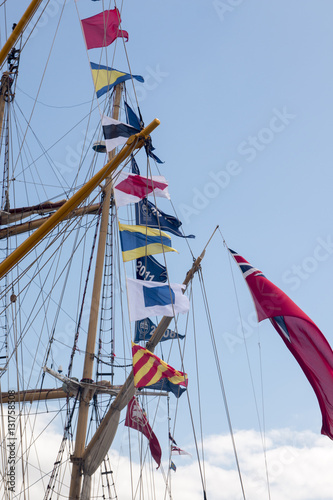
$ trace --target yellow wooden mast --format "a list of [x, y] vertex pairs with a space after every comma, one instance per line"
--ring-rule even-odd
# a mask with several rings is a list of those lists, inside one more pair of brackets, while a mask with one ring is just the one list
[[160, 123], [158, 119], [154, 119], [151, 123], [137, 134], [130, 137], [125, 145], [115, 158], [110, 161], [83, 186], [61, 207], [49, 218], [16, 249], [0, 264], [0, 280], [11, 269], [33, 248], [53, 229], [63, 220], [83, 201], [87, 198], [94, 189], [103, 181], [137, 148], [141, 148], [150, 134]]
[[[103, 270], [105, 257], [105, 250], [109, 218], [110, 206], [112, 190], [112, 180], [110, 175], [106, 177], [104, 189], [104, 194], [99, 238], [97, 252], [92, 297], [86, 346], [82, 380], [90, 380], [92, 378], [97, 330], [103, 274]], [[81, 490], [81, 478], [82, 458], [85, 446], [89, 411], [90, 397], [85, 397], [81, 393], [74, 453], [70, 460], [73, 462], [69, 499], [79, 499]], [[118, 120], [119, 116], [121, 95], [122, 91], [122, 84], [120, 83], [115, 87], [113, 108], [112, 109], [112, 118]], [[109, 152], [109, 160], [114, 159], [114, 151]]]
[[0, 52], [0, 68], [5, 61], [10, 51], [29, 22], [42, 2], [44, 0], [33, 0], [29, 5], [19, 22], [16, 25], [10, 36]]

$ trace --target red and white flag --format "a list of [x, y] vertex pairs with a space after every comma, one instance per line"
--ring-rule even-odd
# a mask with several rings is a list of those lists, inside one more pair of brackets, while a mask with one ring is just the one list
[[135, 397], [128, 403], [127, 412], [125, 422], [125, 426], [132, 428], [141, 432], [146, 436], [149, 441], [149, 444], [152, 456], [156, 462], [159, 468], [161, 461], [161, 448], [156, 436], [152, 430], [148, 421]]
[[191, 454], [187, 452], [186, 451], [179, 448], [179, 447], [171, 445], [171, 451], [172, 455], [187, 455], [191, 456]]
[[149, 178], [131, 173], [121, 172], [116, 175], [114, 183], [114, 191], [117, 204], [118, 207], [132, 203], [136, 203], [148, 196], [153, 194], [158, 197], [162, 197], [170, 199], [170, 196], [168, 190], [168, 184], [164, 176], [153, 176]]
[[321, 433], [333, 439], [333, 352], [328, 342], [322, 333], [312, 320], [281, 290], [266, 278], [260, 270], [254, 267], [239, 254], [229, 249], [242, 272], [253, 298], [259, 322], [268, 318], [282, 339], [284, 343], [299, 364], [317, 396], [322, 415], [322, 426]]

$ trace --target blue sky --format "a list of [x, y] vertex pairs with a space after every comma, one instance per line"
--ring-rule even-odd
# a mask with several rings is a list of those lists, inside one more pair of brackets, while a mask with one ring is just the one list
[[[137, 88], [140, 106], [146, 124], [157, 116], [162, 123], [152, 136], [156, 154], [165, 161], [161, 171], [169, 181], [172, 202], [187, 234], [194, 233], [197, 239], [190, 241], [194, 255], [199, 255], [217, 224], [228, 245], [242, 255], [292, 298], [314, 320], [332, 346], [333, 340], [331, 314], [333, 297], [332, 284], [333, 257], [332, 136], [333, 125], [332, 66], [333, 36], [331, 26], [333, 7], [332, 2], [303, 0], [271, 2], [240, 0], [163, 2], [145, 1], [125, 1], [122, 13], [122, 26], [130, 36], [126, 47], [132, 71], [145, 77], [146, 84]], [[256, 324], [251, 298], [239, 270], [230, 262], [220, 234], [216, 233], [207, 250], [203, 270], [233, 425], [237, 431], [258, 431], [258, 422], [251, 381], [252, 376], [261, 419], [264, 404], [265, 424], [269, 432], [287, 428], [296, 433], [312, 433], [315, 449], [321, 426], [321, 418], [316, 398], [304, 375], [269, 323]], [[79, 0], [64, 6], [64, 15], [32, 120], [33, 128], [45, 123], [39, 137], [46, 149], [89, 112], [94, 91], [76, 9], [82, 18], [94, 15], [110, 3]], [[51, 0], [50, 5], [22, 56], [16, 99], [28, 116], [42, 74], [48, 54], [48, 39], [55, 31], [61, 7], [61, 0]], [[204, 402], [216, 401], [215, 411], [205, 414], [207, 433], [219, 434], [228, 432], [222, 401], [214, 382], [218, 374], [212, 366], [213, 353], [203, 312], [197, 321], [202, 366], [207, 367], [202, 376], [201, 388]], [[73, 182], [77, 160], [86, 129], [92, 132], [98, 125], [99, 116], [96, 108], [90, 125], [85, 121], [49, 152], [69, 186]], [[192, 261], [185, 241], [173, 237], [173, 244], [181, 253], [167, 256], [171, 281], [181, 282]], [[118, 44], [113, 67], [127, 70], [123, 47]], [[90, 61], [105, 63], [106, 51], [89, 50]], [[8, 26], [17, 20], [18, 6], [7, 5]], [[295, 498], [312, 500], [331, 497], [325, 490], [317, 496], [305, 492]], [[185, 357], [185, 369], [195, 378], [191, 349]], [[192, 442], [188, 426], [179, 424], [185, 443]], [[290, 435], [281, 433], [281, 443], [290, 444]], [[112, 62], [113, 48], [108, 48], [108, 65]], [[51, 188], [49, 197], [58, 195], [59, 188]], [[159, 206], [168, 213], [170, 206], [163, 201]], [[240, 326], [240, 316], [243, 322], [245, 341]], [[201, 303], [198, 290], [195, 304]], [[28, 2], [20, 1], [22, 11]], [[283, 493], [276, 493], [276, 499], [283, 498]], [[2, 28], [1, 44], [5, 38]]]

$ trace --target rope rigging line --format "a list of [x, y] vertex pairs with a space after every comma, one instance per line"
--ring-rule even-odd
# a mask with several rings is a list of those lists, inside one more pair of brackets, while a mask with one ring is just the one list
[[[172, 297], [171, 285], [168, 273], [167, 274], [167, 282], [169, 287], [170, 293], [170, 301], [172, 308], [176, 331], [178, 331], [178, 329], [176, 315], [174, 308], [174, 303]], [[158, 228], [160, 232], [160, 236], [162, 248], [162, 252], [164, 264], [164, 267], [168, 268], [167, 267], [166, 253], [164, 249], [163, 236], [162, 238], [161, 226], [160, 222], [159, 217], [157, 218], [158, 224]], [[148, 178], [150, 178], [152, 182], [152, 186], [154, 187], [150, 165], [150, 161], [148, 155], [147, 156], [147, 193], [148, 191]], [[155, 204], [156, 206], [156, 195], [154, 189], [153, 190], [153, 195]], [[147, 221], [146, 219], [146, 231], [148, 227]], [[146, 234], [146, 244], [147, 242], [147, 238], [148, 236], [146, 232]], [[147, 253], [146, 255], [143, 257], [147, 257]], [[146, 247], [147, 249], [147, 244]]]
[[[95, 98], [97, 101], [97, 105], [94, 109], [98, 108], [101, 119], [109, 103], [114, 91], [114, 87], [113, 87], [108, 99], [108, 96], [104, 101], [104, 109], [102, 110], [103, 107], [100, 104], [96, 94], [94, 82], [93, 83], [93, 96], [91, 102], [92, 107]], [[75, 3], [76, 11], [77, 15], [81, 28], [81, 30], [85, 46], [86, 54], [90, 67], [90, 61], [89, 54], [86, 43], [78, 8], [76, 1]], [[113, 49], [113, 53], [111, 67], [113, 67], [116, 52], [118, 37], [114, 42]], [[107, 46], [104, 47], [105, 51], [106, 62], [107, 64], [108, 57]], [[99, 65], [100, 65], [103, 57], [103, 50], [101, 50], [100, 53]], [[104, 3], [103, 8], [102, 12], [104, 12]], [[123, 85], [122, 83], [119, 85]], [[92, 72], [91, 75], [92, 78]]]
[[[55, 32], [51, 45], [51, 46], [45, 66], [41, 80], [37, 92], [36, 98], [37, 99], [39, 94], [41, 90], [42, 85], [51, 55], [60, 24], [65, 6], [66, 2], [66, 0], [65, 0], [64, 4], [63, 4], [60, 16]], [[32, 118], [36, 105], [36, 99], [30, 114], [30, 117], [28, 121], [28, 125], [30, 125]], [[28, 127], [27, 126], [23, 139], [22, 144], [20, 147], [18, 155], [19, 157], [28, 131]], [[47, 3], [45, 7], [45, 9], [48, 3], [48, 2]], [[14, 167], [15, 172], [15, 168], [16, 164]]]
[[[206, 496], [206, 486], [204, 468], [204, 462], [202, 467], [201, 463], [197, 438], [196, 436], [194, 420], [190, 398], [189, 393], [187, 390], [186, 393], [191, 422], [194, 439], [194, 441], [196, 452], [199, 470], [200, 474], [200, 478], [202, 486], [204, 496]], [[192, 291], [192, 283], [191, 285], [191, 293]]]
[[[204, 493], [206, 496], [205, 490], [206, 492], [206, 484], [205, 465], [205, 461], [203, 431], [202, 412], [201, 408], [200, 385], [199, 369], [198, 354], [197, 343], [196, 326], [194, 310], [194, 299], [193, 286], [192, 289], [192, 295], [191, 299], [192, 307], [192, 315], [193, 333], [194, 339], [195, 355], [195, 359], [197, 379], [197, 392], [199, 411], [200, 430], [201, 442], [202, 450], [201, 448], [203, 467], [203, 473], [204, 489]], [[209, 242], [205, 245], [207, 246]]]
[[[118, 497], [117, 495], [113, 473], [110, 462], [109, 454], [107, 453], [102, 462], [100, 466], [101, 474], [101, 481], [104, 474], [107, 483], [107, 487], [109, 496], [109, 498], [117, 499]], [[100, 425], [105, 415], [111, 404], [111, 399], [110, 397], [106, 407], [104, 411], [104, 415], [101, 417], [100, 406], [97, 401], [97, 395], [95, 394], [93, 398], [93, 411], [91, 414], [91, 420], [89, 426], [92, 421], [94, 411], [95, 415], [95, 420], [97, 424], [97, 428]], [[110, 488], [113, 487], [114, 492], [114, 496], [112, 498]], [[109, 480], [109, 475], [111, 475], [112, 483], [110, 486]], [[102, 465], [104, 465], [104, 473], [102, 470]], [[102, 485], [103, 489], [104, 489], [103, 483]], [[103, 494], [103, 498], [107, 498], [104, 496]]]
[[[43, 470], [41, 466], [39, 460], [38, 463], [39, 467], [36, 467], [30, 460], [29, 462], [27, 457], [25, 460], [26, 466], [27, 467], [32, 467], [37, 470], [41, 474], [40, 478], [34, 481], [33, 483], [26, 487], [25, 486], [24, 490], [20, 492], [24, 494], [31, 488], [40, 481], [44, 483], [43, 479], [50, 476], [50, 472], [43, 472]], [[56, 413], [55, 411], [56, 414], [49, 423], [49, 424], [45, 426], [35, 440], [30, 444], [29, 449], [26, 450], [29, 451], [33, 444], [35, 447], [37, 441], [41, 435], [59, 414], [61, 414], [65, 407], [65, 404], [64, 406], [60, 408]], [[68, 458], [64, 463], [68, 463]], [[36, 454], [38, 457], [38, 454], [36, 450]], [[44, 486], [43, 489], [45, 489]]]
[[[32, 164], [36, 162], [41, 158], [53, 148], [61, 141], [80, 125], [83, 121], [87, 119], [98, 106], [94, 107], [89, 113], [85, 114], [78, 122], [64, 133], [63, 135], [47, 148], [43, 148], [43, 152], [32, 161], [33, 162], [29, 164], [24, 168], [29, 168]], [[27, 124], [27, 128], [37, 137], [35, 133], [34, 133], [30, 123], [31, 119], [27, 120], [21, 109], [16, 102], [16, 105], [22, 114], [23, 117]], [[99, 123], [98, 125], [95, 130], [99, 127]], [[19, 176], [22, 172], [18, 174]]]
[[[52, 356], [51, 347], [52, 342], [54, 341], [54, 337], [59, 316], [60, 310], [62, 310], [62, 305], [64, 298], [64, 287], [60, 297], [60, 302], [59, 307], [57, 311], [52, 330], [51, 336], [49, 340], [49, 349], [46, 355], [47, 356], [46, 361], [49, 359], [49, 356]], [[40, 266], [36, 257], [35, 263], [37, 260], [37, 270], [34, 275], [34, 277], [38, 276], [39, 285], [41, 290], [43, 289], [43, 286], [41, 274], [42, 269], [46, 266], [46, 263]], [[82, 307], [79, 316], [78, 321], [77, 332], [78, 334], [80, 328], [83, 308], [87, 287], [87, 282], [86, 280], [82, 302]], [[45, 323], [48, 324], [47, 316], [48, 308], [50, 307], [51, 297], [47, 297], [49, 298], [48, 305], [45, 301], [41, 307], [42, 310], [45, 311]], [[50, 482], [52, 481], [56, 482], [58, 478], [60, 473], [59, 468], [56, 468], [51, 472], [55, 474], [51, 477]], [[30, 265], [26, 271], [15, 278], [19, 281], [19, 277], [23, 275], [28, 272], [33, 264]], [[73, 348], [73, 356], [77, 346], [77, 340], [75, 337]], [[56, 269], [57, 271], [60, 264], [60, 254], [57, 262], [59, 263], [55, 264]], [[53, 492], [54, 486], [48, 486], [48, 490], [52, 496], [51, 488]], [[71, 263], [67, 268], [67, 276], [66, 280], [68, 280], [69, 273]], [[186, 242], [193, 257], [193, 253], [190, 247], [188, 240], [186, 238]], [[68, 370], [68, 374], [70, 374], [72, 369], [72, 364], [70, 364]], [[63, 445], [67, 441], [67, 437], [64, 433], [63, 439], [64, 441]], [[58, 244], [61, 245], [68, 237], [63, 236], [64, 239]], [[34, 108], [39, 102], [36, 97], [35, 101]], [[177, 322], [176, 317], [175, 319], [176, 327], [176, 331], [178, 331]], [[138, 105], [137, 97], [135, 91], [134, 87], [134, 91], [137, 104]], [[30, 123], [32, 115], [31, 114], [28, 124], [30, 128]], [[61, 452], [61, 457], [62, 455], [64, 447], [62, 451], [60, 447], [59, 453]], [[99, 223], [99, 219], [98, 219], [96, 228], [96, 232]], [[163, 252], [165, 264], [166, 264], [165, 253]], [[27, 131], [24, 136], [23, 141], [24, 142], [26, 137]], [[73, 414], [72, 412], [70, 419], [71, 424]], [[89, 263], [89, 268], [87, 274], [89, 276], [90, 263]], [[42, 385], [43, 383], [45, 374], [43, 374]], [[76, 399], [72, 410], [73, 411], [76, 403]], [[127, 58], [127, 53], [125, 44], [124, 45]], [[22, 160], [21, 150], [20, 149], [21, 162]], [[56, 241], [58, 237], [54, 237], [54, 241]], [[131, 365], [123, 365], [124, 367], [129, 366], [133, 366]], [[162, 470], [162, 474], [165, 476], [163, 469]], [[89, 261], [90, 262], [92, 259], [92, 254]], [[23, 177], [25, 176], [25, 173], [22, 173]], [[171, 499], [171, 492], [169, 492], [170, 497]], [[132, 78], [133, 85], [134, 84], [133, 77]], [[49, 150], [45, 150], [44, 155], [45, 153]], [[40, 88], [37, 95], [39, 95]], [[207, 495], [204, 493], [205, 497]], [[66, 1], [63, 7], [64, 8]], [[62, 271], [65, 273], [65, 270]], [[23, 288], [22, 292], [25, 289]], [[87, 136], [86, 134], [85, 140]], [[183, 357], [182, 362], [183, 364]], [[205, 485], [205, 478], [204, 483]], [[77, 236], [78, 239], [78, 233]], [[178, 341], [179, 344], [179, 338]], [[106, 464], [105, 467], [106, 470]], [[131, 73], [131, 68], [130, 71]], [[132, 77], [132, 72], [131, 75]], [[43, 77], [44, 79], [44, 74]], [[82, 156], [81, 159], [82, 161]], [[149, 164], [149, 159], [148, 162]], [[59, 238], [60, 240], [60, 235]], [[48, 325], [47, 326], [49, 329]]]
[[78, 318], [76, 331], [73, 344], [72, 351], [69, 364], [67, 373], [69, 378], [72, 371], [73, 362], [75, 353], [77, 349], [77, 345], [83, 312], [84, 305], [87, 292], [90, 273], [92, 266], [94, 252], [96, 244], [97, 244], [98, 230], [100, 224], [101, 214], [101, 209], [99, 210], [98, 219], [95, 228], [95, 232], [94, 234], [92, 248], [89, 261], [86, 278], [82, 299], [81, 306]]
[[[204, 495], [206, 494], [206, 487], [205, 474], [202, 469], [199, 451], [195, 428], [194, 420], [193, 416], [192, 407], [188, 391], [186, 393], [191, 422], [196, 452], [197, 458], [201, 481], [202, 486]], [[184, 354], [186, 341], [187, 337], [187, 333], [189, 321], [189, 312], [186, 318], [185, 337], [184, 341], [183, 352], [182, 353], [181, 342], [178, 336], [178, 344], [179, 352], [181, 360], [181, 367], [183, 371], [185, 371], [184, 362]], [[174, 433], [179, 402], [177, 398], [175, 414], [175, 420], [173, 432]], [[167, 359], [168, 364], [170, 358], [172, 347], [171, 343], [168, 356], [164, 357], [162, 352], [162, 359]], [[192, 295], [193, 291], [192, 282], [190, 282], [189, 299], [192, 300]], [[175, 324], [175, 331], [178, 332], [178, 329], [176, 316], [174, 316]], [[161, 351], [162, 351], [162, 346], [163, 345], [159, 344]], [[170, 469], [168, 473], [170, 475]]]
[[[134, 79], [133, 76], [129, 59], [125, 41], [123, 36], [122, 39], [122, 40], [125, 53], [128, 66], [130, 75], [131, 75], [131, 80], [136, 103], [139, 110], [139, 105], [135, 87]], [[121, 5], [120, 12], [122, 12], [123, 4], [123, 0], [122, 0]], [[116, 8], [116, 0], [114, 2]]]
[[[22, 467], [23, 487], [23, 491], [25, 491], [25, 471], [28, 466], [28, 460], [29, 456], [32, 446], [36, 447], [36, 440], [32, 443], [33, 436], [33, 432], [36, 424], [37, 414], [37, 410], [39, 405], [39, 401], [38, 401], [36, 410], [33, 421], [32, 426], [30, 425], [29, 429], [30, 441], [30, 445], [26, 442], [25, 453], [24, 457], [20, 460]], [[20, 432], [20, 446], [23, 451], [23, 436], [27, 441], [28, 436], [27, 431], [28, 418], [32, 412], [32, 405], [26, 415], [25, 413], [25, 423], [22, 429], [22, 418], [19, 418]], [[20, 382], [22, 387], [24, 386], [24, 377], [21, 381], [19, 378], [18, 359], [17, 353], [19, 349], [15, 349], [16, 362], [17, 370], [16, 369], [17, 376], [17, 380], [18, 394], [20, 394]], [[19, 402], [19, 415], [22, 415], [22, 410], [24, 408], [24, 403], [22, 404], [22, 408]], [[15, 319], [19, 317], [16, 313], [12, 315]], [[37, 457], [39, 468], [41, 470], [39, 459], [37, 453]], [[24, 367], [24, 362], [22, 357], [21, 362]], [[17, 340], [17, 334], [15, 332], [14, 336]], [[16, 300], [14, 304], [16, 308]], [[17, 331], [16, 327], [14, 331]], [[22, 350], [20, 355], [22, 356]], [[24, 375], [24, 370], [22, 372]], [[43, 480], [43, 476], [41, 479]], [[35, 391], [38, 392], [38, 390]]]
[[[113, 265], [113, 222], [115, 218], [113, 210], [114, 208], [113, 201], [111, 198], [111, 212], [109, 216], [108, 228], [106, 240], [106, 249], [104, 263], [104, 274], [102, 286], [101, 309], [97, 358], [98, 362], [96, 366], [96, 382], [99, 376], [102, 376], [102, 365], [106, 364], [111, 367], [111, 384], [113, 384], [114, 374], [114, 333], [113, 326], [114, 299], [113, 290], [114, 286]], [[101, 358], [103, 345], [110, 345], [111, 347], [109, 355], [110, 363], [103, 362]], [[105, 339], [101, 338], [107, 334], [104, 332], [109, 332], [110, 336], [109, 342]], [[104, 323], [109, 323], [109, 329], [104, 329], [103, 327]], [[106, 318], [105, 311], [109, 311], [109, 316]], [[106, 306], [108, 302], [109, 307]], [[106, 351], [105, 346], [103, 350]]]
[[[194, 261], [195, 259], [190, 243], [188, 238], [185, 238], [185, 234], [182, 226], [180, 226], [179, 230], [182, 232], [187, 245], [190, 253], [193, 259]], [[177, 219], [179, 219], [176, 209], [171, 199], [169, 200], [173, 210], [174, 214]], [[159, 174], [160, 176], [161, 174], [160, 169], [156, 161], [154, 159], [156, 168]], [[205, 248], [206, 248], [210, 240], [209, 240]], [[156, 205], [156, 200], [155, 203]]]
[[[72, 105], [68, 105], [58, 106], [48, 104], [41, 101], [40, 100], [36, 100], [37, 103], [46, 107], [58, 109], [70, 109], [76, 107], [77, 107], [91, 103], [91, 100], [85, 102]], [[35, 98], [31, 96], [18, 86], [17, 85], [18, 90], [24, 94], [32, 100], [36, 101], [35, 100]]]
[[[44, 285], [41, 285], [41, 290], [43, 286]], [[37, 353], [38, 349], [38, 347], [36, 351]], [[43, 380], [45, 378], [42, 378], [42, 382]], [[15, 317], [17, 316], [16, 314]], [[61, 305], [60, 306], [61, 308]], [[47, 316], [47, 313], [46, 314]], [[35, 417], [36, 419], [36, 416]], [[21, 422], [21, 421], [20, 420], [20, 422]]]
[[[54, 341], [54, 336], [56, 332], [56, 328], [58, 321], [64, 298], [65, 293], [68, 283], [69, 279], [69, 275], [73, 261], [71, 257], [66, 264], [67, 270], [65, 278], [63, 283], [61, 292], [53, 325], [52, 330], [52, 335], [49, 341], [49, 351], [47, 354], [44, 364], [44, 366], [47, 366], [48, 356], [51, 349], [52, 344]], [[79, 237], [79, 233], [77, 232], [74, 239], [73, 248], [75, 249], [77, 246], [77, 241]], [[62, 245], [58, 257], [58, 265], [60, 264], [62, 255]], [[54, 274], [54, 279], [56, 278], [56, 274], [57, 268]], [[45, 320], [47, 317], [47, 310], [45, 313]], [[57, 279], [53, 284], [52, 289], [57, 281]], [[37, 263], [38, 266], [38, 260]], [[40, 272], [39, 275], [40, 278]], [[43, 287], [40, 288], [43, 289]]]
[[[38, 315], [40, 311], [43, 306], [43, 303], [37, 311], [33, 317], [33, 310], [32, 308], [26, 320], [25, 331], [22, 327], [20, 335], [18, 341], [18, 345], [22, 342], [25, 336], [31, 328], [33, 322]], [[44, 266], [39, 267], [33, 276], [30, 276], [27, 284], [23, 288], [20, 292], [22, 294], [24, 290], [27, 295], [28, 293], [29, 287], [36, 277], [42, 270], [47, 264], [56, 253], [57, 255], [58, 246], [51, 255], [43, 265]], [[59, 232], [51, 243], [46, 247], [49, 248], [52, 243], [56, 241], [63, 233]], [[21, 272], [14, 283], [18, 282], [19, 278], [28, 271], [31, 266], [29, 266], [23, 273]], [[74, 220], [70, 221], [67, 221], [67, 228], [73, 224]], [[43, 285], [41, 285], [40, 291], [40, 295], [44, 294], [43, 289]], [[70, 232], [66, 232], [65, 239], [69, 237]], [[13, 354], [8, 358], [7, 366]], [[57, 282], [61, 277], [62, 273], [60, 273]], [[63, 246], [64, 238], [60, 244]], [[50, 292], [46, 297], [51, 297]], [[0, 376], [2, 376], [4, 372], [0, 372]], [[69, 262], [71, 261], [72, 257], [70, 257], [68, 261]], [[65, 269], [67, 265], [65, 262], [64, 269]], [[75, 254], [75, 247], [73, 251]], [[45, 280], [48, 279], [46, 275]], [[80, 241], [77, 246], [78, 248]]]
[[[48, 484], [45, 493], [44, 500], [51, 498], [59, 473], [66, 442], [67, 442], [69, 432], [74, 414], [75, 409], [78, 398], [78, 394], [77, 394], [73, 403], [72, 409], [69, 411], [69, 399], [67, 396], [67, 403], [66, 401], [67, 410], [67, 414], [66, 423], [64, 429], [63, 437], [61, 443], [56, 460], [54, 464]], [[49, 498], [49, 494], [51, 495]]]
[[[59, 300], [57, 302], [57, 308], [54, 319], [51, 336], [49, 338], [49, 347], [46, 354], [43, 364], [45, 367], [47, 364], [48, 358], [51, 352], [52, 343], [54, 342], [54, 337], [56, 330], [56, 328], [63, 302], [65, 293], [69, 279], [69, 275], [73, 261], [72, 255], [74, 255], [76, 250], [78, 247], [79, 232], [77, 230], [74, 240], [72, 249], [71, 256], [66, 262], [62, 272], [59, 273], [57, 278], [57, 272], [60, 264], [62, 264], [62, 257], [63, 243], [65, 238], [65, 234], [64, 237], [63, 242], [59, 244], [60, 251], [57, 258], [58, 262], [55, 267], [54, 272], [53, 282], [50, 289], [53, 289], [60, 278], [65, 271], [65, 268], [68, 268], [63, 282]], [[48, 309], [50, 305], [51, 301], [51, 295], [49, 295], [43, 303], [44, 306], [47, 298], [49, 303], [44, 313], [44, 321], [47, 322], [48, 314]], [[39, 267], [39, 261], [40, 260], [36, 259], [37, 267], [37, 274], [39, 279], [41, 279], [41, 273], [38, 271]], [[80, 227], [83, 218], [80, 218], [77, 223], [77, 227]], [[42, 283], [40, 285], [41, 292], [44, 288]], [[50, 276], [50, 269], [48, 274]], [[36, 353], [38, 350], [36, 348]], [[40, 329], [43, 330], [43, 327]], [[44, 372], [43, 378], [45, 374]]]
[[[55, 168], [52, 160], [48, 152], [53, 146], [47, 149], [43, 145], [40, 140], [38, 136], [34, 131], [32, 127], [28, 123], [28, 128], [33, 135], [37, 143], [42, 151], [42, 155], [38, 158], [46, 158], [46, 160], [56, 178], [59, 183], [59, 187], [65, 185], [67, 189], [71, 189], [67, 182], [61, 171]], [[32, 171], [30, 167], [35, 166], [35, 170], [40, 181], [39, 185], [35, 180], [35, 184], [43, 187], [45, 192], [45, 195], [48, 199], [45, 189], [46, 185], [41, 178], [35, 162], [39, 159], [34, 160], [29, 148], [25, 146], [29, 151], [30, 160], [27, 159], [27, 165], [22, 167], [21, 171], [15, 175], [13, 170], [12, 176], [16, 181], [19, 176], [23, 175], [24, 177], [25, 170], [29, 170], [33, 176]], [[23, 132], [22, 127], [19, 126], [19, 120], [14, 106], [13, 110], [18, 138]], [[18, 109], [27, 124], [27, 121], [20, 106], [16, 103], [15, 105]], [[62, 183], [60, 181], [59, 176], [61, 177]]]
[[[247, 343], [242, 318], [239, 299], [235, 282], [232, 264], [232, 260], [230, 255], [229, 248], [226, 242], [220, 229], [219, 230], [223, 242], [223, 246], [227, 249], [228, 259], [234, 290], [238, 312], [240, 320], [241, 328], [247, 361], [250, 377], [252, 391], [255, 404], [256, 412], [261, 439], [263, 450], [265, 466], [266, 480], [269, 500], [271, 498], [270, 491], [270, 486], [268, 470], [266, 447], [266, 439], [265, 432], [262, 427], [260, 418], [259, 413], [259, 409], [256, 395], [255, 388], [251, 366]], [[263, 381], [262, 366], [260, 362], [261, 389], [263, 390]], [[264, 401], [262, 398], [263, 407], [264, 409]], [[260, 347], [259, 349], [259, 355], [260, 353]]]
[[220, 386], [224, 403], [228, 424], [230, 434], [237, 468], [243, 499], [246, 500], [245, 492], [243, 482], [236, 446], [231, 420], [227, 399], [219, 358], [216, 344], [215, 339], [214, 331], [209, 308], [209, 304], [205, 288], [202, 269], [200, 268], [198, 272], [200, 284], [201, 284], [202, 293], [206, 312], [213, 350], [220, 383]]
[[[63, 244], [68, 237], [70, 233], [68, 232], [64, 239], [62, 240], [59, 245], [43, 265], [31, 276], [28, 275], [28, 281], [26, 285], [21, 290], [18, 295], [22, 293], [25, 289], [27, 294], [29, 288], [32, 282], [35, 278], [47, 264], [57, 252], [58, 250]], [[72, 225], [74, 221], [70, 222], [67, 222], [67, 226], [65, 227], [63, 232], [59, 232], [55, 238], [47, 246], [44, 251], [50, 248], [52, 244], [56, 243], [56, 240], [60, 238], [61, 234], [65, 233], [66, 229], [68, 229], [70, 225]], [[29, 267], [19, 274], [18, 274], [17, 278], [13, 281], [11, 287], [17, 284], [22, 276], [27, 273], [32, 266], [39, 259], [36, 259]], [[75, 252], [79, 246], [80, 242], [79, 242], [76, 247], [74, 246], [73, 252]], [[3, 293], [8, 293], [10, 290], [7, 288]], [[43, 288], [41, 285], [40, 289], [40, 293], [42, 293]], [[69, 263], [72, 257], [69, 257], [68, 261]], [[61, 275], [57, 278], [60, 279]], [[1, 298], [3, 295], [1, 293]], [[51, 301], [52, 299], [50, 295]]]
[[[43, 15], [51, 0], [47, 0], [39, 16], [26, 39], [24, 45], [23, 43], [22, 50], [23, 50], [33, 32], [37, 25], [39, 21]], [[26, 31], [27, 30], [32, 18], [29, 19], [31, 20], [27, 24], [22, 32], [21, 37], [22, 41], [23, 39], [23, 35]], [[66, 0], [65, 0], [65, 2], [66, 4]]]

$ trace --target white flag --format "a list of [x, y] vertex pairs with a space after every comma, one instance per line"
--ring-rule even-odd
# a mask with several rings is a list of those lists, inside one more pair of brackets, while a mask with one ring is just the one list
[[187, 455], [191, 456], [192, 455], [184, 450], [183, 450], [178, 447], [172, 445], [171, 448], [171, 454], [174, 455]]
[[141, 131], [131, 126], [119, 121], [104, 115], [102, 118], [102, 124], [106, 147], [107, 152], [111, 151], [118, 146], [125, 144], [130, 136]]
[[189, 299], [182, 293], [186, 285], [176, 284], [169, 284], [151, 281], [138, 280], [127, 278], [128, 299], [129, 301], [130, 321], [137, 321], [152, 316], [164, 316], [173, 317], [175, 314], [188, 312], [190, 306]]

